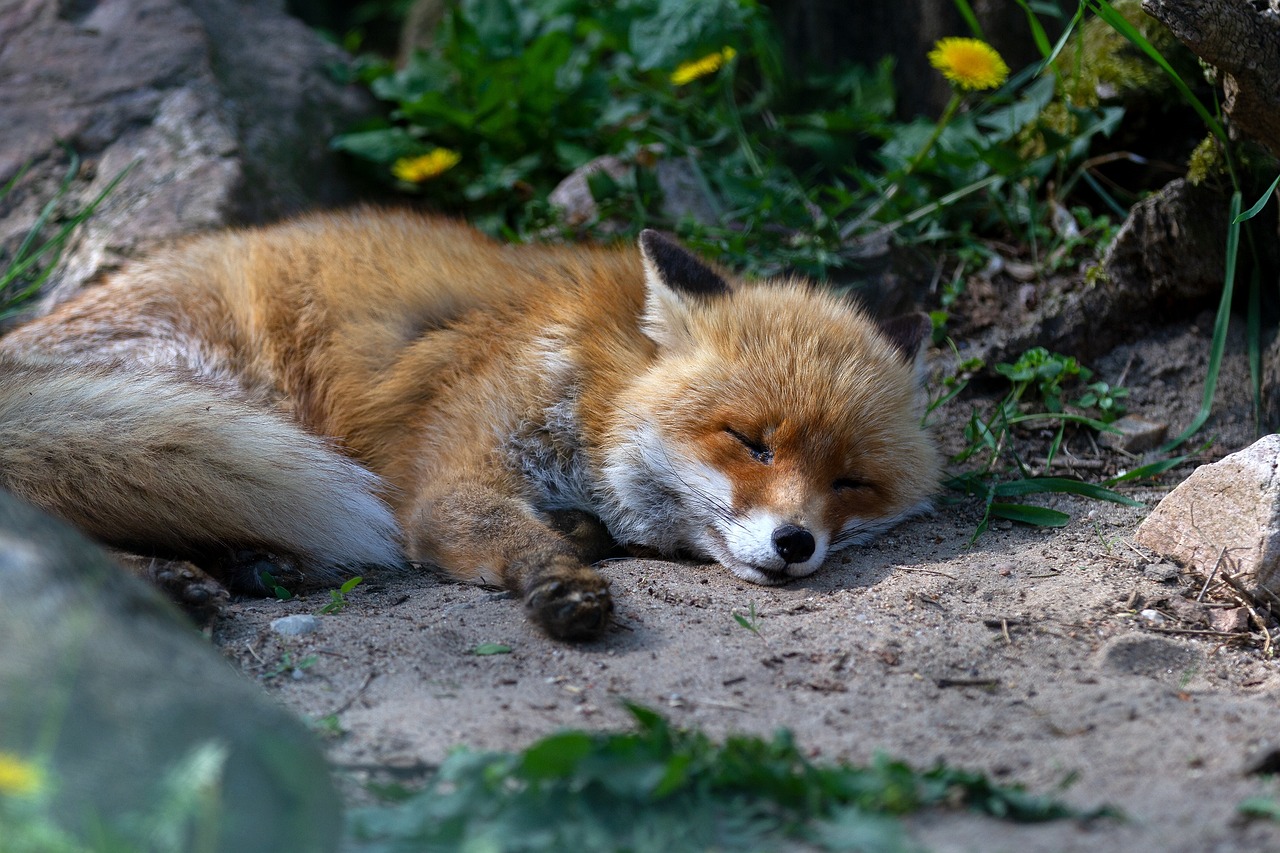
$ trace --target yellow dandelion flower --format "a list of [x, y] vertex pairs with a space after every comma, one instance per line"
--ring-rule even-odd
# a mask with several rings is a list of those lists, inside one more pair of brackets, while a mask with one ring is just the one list
[[677, 86], [682, 86], [708, 75], [715, 73], [737, 56], [735, 48], [727, 46], [720, 50], [693, 61], [683, 63], [677, 67], [670, 77], [672, 83]]
[[43, 775], [36, 765], [13, 754], [0, 752], [0, 795], [27, 795], [36, 793], [43, 788]]
[[458, 152], [444, 148], [438, 148], [419, 156], [398, 159], [392, 166], [392, 172], [397, 178], [410, 183], [420, 183], [436, 177], [453, 167], [462, 159]]
[[1008, 78], [1009, 69], [997, 51], [984, 41], [971, 38], [951, 37], [939, 40], [928, 56], [929, 62], [957, 87], [967, 90], [982, 90], [996, 88]]

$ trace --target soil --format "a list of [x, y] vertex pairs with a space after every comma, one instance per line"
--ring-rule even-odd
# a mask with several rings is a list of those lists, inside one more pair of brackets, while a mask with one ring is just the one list
[[[1195, 465], [1248, 445], [1255, 437], [1243, 345], [1233, 340], [1218, 394], [1219, 407], [1189, 462], [1157, 482], [1125, 489], [1144, 509], [1057, 495], [1037, 502], [1071, 513], [1071, 524], [1053, 531], [999, 522], [973, 542], [979, 515], [975, 502], [942, 499], [935, 513], [905, 523], [869, 546], [845, 553], [813, 577], [774, 589], [748, 585], [716, 566], [629, 559], [607, 563], [618, 619], [601, 641], [575, 645], [548, 640], [525, 620], [519, 601], [502, 592], [451, 582], [429, 572], [367, 578], [311, 635], [288, 639], [270, 631], [270, 620], [292, 613], [314, 613], [331, 600], [324, 589], [289, 601], [245, 600], [231, 602], [213, 634], [224, 653], [284, 704], [305, 717], [337, 719], [327, 747], [352, 801], [361, 801], [368, 778], [421, 779], [455, 745], [511, 751], [564, 727], [599, 729], [627, 726], [622, 699], [657, 708], [676, 723], [718, 735], [791, 729], [806, 751], [823, 760], [863, 763], [881, 751], [926, 768], [940, 761], [1053, 795], [1085, 810], [1110, 805], [1125, 817], [1021, 825], [943, 809], [908, 819], [914, 838], [935, 851], [1251, 851], [1280, 848], [1280, 824], [1242, 818], [1237, 806], [1249, 797], [1280, 793], [1258, 770], [1280, 753], [1280, 667], [1264, 654], [1257, 626], [1227, 636], [1210, 634], [1204, 614], [1230, 602], [1195, 603], [1202, 584], [1132, 544], [1137, 523]], [[1096, 377], [1131, 388], [1130, 411], [1182, 431], [1199, 407], [1209, 341], [1203, 317], [1126, 345], [1092, 364]], [[1068, 438], [1063, 451], [1090, 480], [1138, 463], [1082, 434]], [[981, 395], [950, 402], [934, 427], [949, 453], [961, 449], [964, 422]], [[1044, 453], [1045, 436], [1025, 435], [1028, 459]], [[477, 656], [475, 648], [495, 642], [510, 652]]]

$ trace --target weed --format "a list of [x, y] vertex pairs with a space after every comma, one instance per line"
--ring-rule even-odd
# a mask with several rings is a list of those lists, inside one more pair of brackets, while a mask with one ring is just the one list
[[[575, 233], [615, 236], [647, 226], [673, 229], [696, 248], [754, 275], [794, 271], [817, 276], [856, 264], [870, 242], [892, 235], [903, 241], [972, 246], [974, 230], [1028, 229], [1052, 217], [1054, 207], [1027, 202], [1087, 153], [1090, 138], [1109, 132], [1121, 114], [1117, 108], [1077, 108], [1067, 132], [1038, 118], [1055, 94], [1055, 80], [1034, 68], [1014, 75], [1000, 90], [975, 96], [970, 90], [999, 86], [1008, 70], [988, 46], [945, 40], [937, 45], [941, 71], [957, 82], [957, 93], [939, 120], [896, 123], [891, 61], [808, 76], [784, 72], [777, 34], [764, 5], [750, 0], [636, 0], [604, 6], [584, 0], [464, 0], [451, 6], [429, 52], [416, 54], [402, 68], [373, 57], [358, 58], [346, 73], [391, 105], [390, 119], [352, 129], [332, 141], [404, 192], [428, 195], [436, 206], [463, 211], [492, 233], [524, 239], [562, 228], [546, 198], [558, 181], [598, 156], [611, 155], [626, 167], [622, 176], [597, 173], [587, 181], [598, 208], [592, 220], [572, 225]], [[666, 209], [658, 175], [662, 166], [678, 167], [694, 201]], [[970, 79], [952, 54], [961, 49], [990, 51], [987, 72]], [[704, 209], [697, 219], [678, 211]]]
[[[945, 484], [950, 488], [983, 500], [983, 515], [973, 537], [985, 531], [992, 516], [1040, 526], [1061, 527], [1071, 520], [1067, 514], [1056, 510], [1009, 501], [1008, 498], [1045, 493], [1067, 493], [1134, 506], [1141, 504], [1105, 487], [1062, 477], [1034, 476], [1018, 451], [1016, 432], [1031, 427], [1053, 429], [1044, 467], [1047, 471], [1063, 443], [1067, 429], [1083, 427], [1101, 431], [1113, 429], [1107, 425], [1124, 411], [1121, 401], [1127, 396], [1127, 390], [1100, 381], [1085, 386], [1073, 399], [1074, 389], [1092, 377], [1092, 372], [1075, 359], [1033, 347], [1014, 362], [995, 365], [995, 372], [1009, 380], [1010, 388], [988, 413], [973, 410], [964, 431], [967, 447], [952, 460], [958, 464], [982, 457], [980, 468], [955, 475]], [[933, 407], [954, 397], [958, 389], [945, 394]]]
[[318, 615], [326, 615], [336, 613], [347, 607], [349, 603], [345, 596], [363, 581], [363, 576], [356, 576], [345, 581], [337, 590], [330, 590], [331, 601], [319, 609]]
[[631, 704], [635, 732], [608, 734], [568, 731], [545, 738], [520, 753], [453, 752], [425, 788], [399, 804], [358, 810], [349, 821], [352, 849], [369, 853], [413, 849], [575, 850], [696, 851], [712, 849], [782, 849], [805, 844], [829, 850], [914, 851], [897, 817], [926, 808], [962, 807], [1010, 820], [1039, 821], [1072, 816], [1071, 810], [1057, 802], [995, 784], [982, 775], [941, 766], [923, 772], [882, 756], [866, 767], [817, 765], [809, 761], [785, 730], [770, 739], [737, 735], [717, 744], [701, 733], [674, 729], [657, 713]]
[[735, 611], [732, 614], [733, 618], [740, 626], [748, 630], [755, 635], [760, 636], [760, 617], [757, 612], [755, 601], [749, 603], [748, 611], [745, 615]]
[[314, 654], [296, 659], [292, 652], [284, 652], [275, 666], [260, 676], [261, 680], [271, 680], [287, 673], [293, 677], [299, 677], [308, 669], [316, 664], [319, 657]]
[[278, 584], [272, 574], [265, 570], [261, 570], [259, 577], [264, 586], [279, 600], [289, 600], [293, 598], [293, 593], [284, 587]]
[[[11, 319], [34, 297], [57, 265], [64, 247], [76, 229], [89, 219], [101, 204], [133, 167], [132, 163], [120, 171], [95, 198], [83, 207], [71, 213], [52, 236], [44, 238], [44, 232], [79, 172], [81, 159], [71, 148], [65, 148], [70, 163], [56, 194], [45, 203], [33, 224], [11, 256], [0, 250], [0, 322]], [[8, 196], [30, 168], [28, 163], [6, 184], [0, 188], [0, 202]]]
[[1263, 796], [1256, 796], [1245, 799], [1238, 804], [1237, 811], [1245, 818], [1264, 819], [1280, 823], [1280, 802], [1271, 797]]
[[489, 642], [479, 644], [471, 649], [469, 653], [478, 656], [489, 656], [507, 654], [511, 653], [512, 649], [509, 645], [498, 643]]
[[317, 718], [307, 718], [306, 722], [311, 730], [325, 739], [334, 740], [343, 737], [346, 733], [337, 714], [330, 714]]

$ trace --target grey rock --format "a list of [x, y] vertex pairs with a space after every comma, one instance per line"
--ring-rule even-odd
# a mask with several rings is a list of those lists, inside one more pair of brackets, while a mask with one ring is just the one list
[[1199, 467], [1168, 495], [1142, 523], [1134, 534], [1136, 542], [1204, 576], [1219, 572], [1229, 573], [1254, 595], [1271, 599], [1280, 589], [1280, 480], [1277, 476], [1277, 466], [1280, 462], [1280, 435], [1272, 434], [1217, 462]]
[[283, 0], [116, 0], [94, 3], [0, 0], [0, 186], [30, 167], [0, 204], [0, 245], [12, 248], [26, 233], [65, 176], [69, 161], [63, 143], [84, 159], [57, 211], [64, 216], [91, 201], [128, 167], [128, 173], [103, 202], [96, 216], [76, 233], [46, 289], [45, 308], [70, 296], [83, 284], [156, 243], [184, 234], [231, 224], [279, 218], [305, 208], [355, 200], [356, 188], [326, 144], [330, 136], [374, 111], [368, 94], [333, 82], [325, 69], [344, 55], [284, 12]]
[[304, 636], [316, 632], [320, 626], [320, 620], [315, 616], [307, 614], [293, 614], [275, 619], [270, 622], [270, 627], [273, 632], [282, 636]]
[[1126, 415], [1110, 424], [1118, 433], [1103, 432], [1099, 434], [1099, 443], [1105, 446], [1122, 449], [1127, 452], [1137, 454], [1156, 448], [1164, 441], [1168, 430], [1168, 424], [1151, 421], [1136, 415]]
[[1182, 642], [1159, 636], [1139, 634], [1117, 636], [1107, 642], [1097, 654], [1097, 664], [1101, 668], [1125, 674], [1136, 675], [1165, 679], [1170, 677], [1178, 679], [1201, 660], [1200, 652]]
[[[176, 609], [145, 584], [113, 565], [101, 550], [72, 529], [0, 491], [0, 676], [0, 751], [45, 764], [52, 779], [48, 814], [74, 832], [97, 819], [119, 830], [137, 816], [155, 818], [176, 772], [198, 770], [209, 786], [201, 803], [215, 806], [216, 843], [208, 848], [223, 851], [322, 851], [338, 849], [341, 808], [323, 758], [306, 729], [233, 671]], [[189, 824], [174, 849], [196, 849]]]

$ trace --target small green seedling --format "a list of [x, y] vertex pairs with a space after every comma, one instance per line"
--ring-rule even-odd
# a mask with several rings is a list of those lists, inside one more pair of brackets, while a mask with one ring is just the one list
[[339, 589], [330, 590], [331, 601], [318, 611], [319, 616], [337, 613], [349, 605], [345, 596], [363, 581], [363, 576], [356, 576], [343, 583]]
[[273, 669], [260, 676], [264, 680], [269, 680], [288, 673], [303, 673], [318, 661], [318, 656], [313, 654], [295, 660], [294, 655], [290, 652], [285, 652]]
[[478, 656], [488, 656], [505, 654], [509, 654], [512, 650], [510, 646], [499, 643], [481, 643], [470, 650], [470, 654]]
[[735, 621], [742, 627], [748, 630], [759, 637], [760, 617], [757, 612], [755, 603], [753, 600], [749, 605], [747, 614], [744, 615], [735, 611], [732, 614]]
[[260, 572], [260, 580], [272, 593], [278, 600], [288, 600], [293, 598], [293, 593], [277, 583], [273, 576], [268, 571], [264, 570]]

